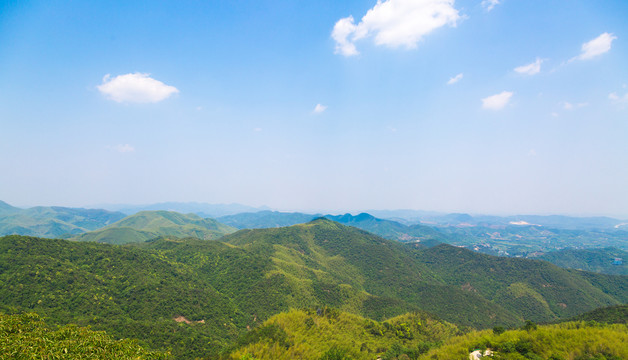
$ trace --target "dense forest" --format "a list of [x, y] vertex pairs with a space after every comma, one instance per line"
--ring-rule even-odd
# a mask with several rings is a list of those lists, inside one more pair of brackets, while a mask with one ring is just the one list
[[[106, 332], [115, 339], [132, 338], [145, 348], [170, 353], [177, 359], [224, 357], [231, 353], [246, 357], [245, 346], [256, 346], [250, 335], [269, 326], [266, 321], [285, 311], [288, 318], [309, 317], [321, 326], [336, 316], [380, 329], [385, 336], [362, 341], [372, 354], [385, 354], [391, 349], [428, 349], [444, 342], [445, 338], [413, 336], [415, 343], [392, 336], [397, 333], [388, 328], [410, 314], [421, 317], [421, 322], [448, 328], [448, 336], [478, 329], [517, 328], [528, 320], [543, 322], [566, 319], [603, 306], [625, 304], [628, 298], [628, 281], [626, 277], [565, 270], [543, 261], [494, 257], [443, 244], [429, 248], [387, 240], [367, 232], [325, 219], [317, 219], [309, 223], [282, 228], [242, 230], [215, 240], [191, 238], [161, 237], [138, 243], [118, 245], [16, 236], [0, 237], [0, 310], [7, 314], [34, 312], [44, 317], [50, 326], [73, 324]], [[322, 350], [361, 354], [339, 341], [338, 348]], [[278, 330], [262, 330], [275, 334]]]

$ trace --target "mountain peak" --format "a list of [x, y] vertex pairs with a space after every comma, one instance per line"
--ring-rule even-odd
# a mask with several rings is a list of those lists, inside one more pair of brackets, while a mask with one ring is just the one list
[[1, 200], [0, 201], [0, 211], [10, 211], [19, 210], [19, 208], [14, 207], [5, 202]]

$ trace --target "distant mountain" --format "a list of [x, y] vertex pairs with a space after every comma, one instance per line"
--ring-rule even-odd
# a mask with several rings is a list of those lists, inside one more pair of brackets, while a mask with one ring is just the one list
[[577, 230], [550, 228], [542, 226], [525, 224], [509, 224], [511, 225], [489, 226], [480, 225], [474, 226], [434, 226], [441, 232], [449, 237], [448, 244], [459, 245], [482, 252], [495, 255], [533, 257], [556, 250], [573, 247], [593, 248], [616, 247], [628, 251], [628, 232], [624, 230], [613, 229], [603, 230]]
[[258, 208], [239, 204], [213, 204], [193, 202], [164, 202], [160, 203], [143, 205], [102, 205], [103, 208], [122, 212], [128, 215], [131, 215], [143, 211], [172, 211], [182, 213], [193, 213], [203, 217], [217, 218], [223, 216], [247, 212], [254, 212], [269, 209], [265, 207]]
[[168, 211], [143, 211], [127, 217], [115, 223], [101, 229], [80, 235], [73, 240], [90, 241], [113, 244], [140, 243], [160, 236], [193, 237], [206, 240], [218, 238], [226, 234], [234, 232], [235, 228], [222, 224], [213, 219], [206, 219], [194, 214], [184, 214]]
[[282, 227], [294, 225], [308, 222], [321, 215], [315, 215], [293, 212], [294, 213], [271, 211], [266, 210], [266, 211], [240, 213], [233, 215], [229, 215], [216, 218], [216, 220], [224, 224], [232, 226], [239, 229], [246, 229], [265, 228]]
[[569, 268], [589, 271], [608, 274], [621, 275], [628, 275], [628, 252], [612, 247], [607, 248], [589, 249], [566, 249], [550, 252], [538, 257], [540, 259], [547, 261], [564, 268]]
[[6, 235], [13, 234], [55, 238], [56, 237], [62, 237], [66, 238], [97, 229], [124, 218], [125, 215], [119, 212], [111, 212], [106, 210], [96, 209], [71, 208], [63, 207], [35, 207], [24, 209], [13, 207], [4, 202], [0, 202], [0, 235]]
[[0, 200], [0, 215], [6, 213], [16, 212], [22, 209], [15, 207], [14, 207], [5, 202]]
[[388, 239], [404, 242], [420, 242], [428, 246], [432, 246], [438, 243], [448, 241], [448, 237], [437, 230], [431, 227], [418, 224], [409, 226], [400, 223], [395, 221], [382, 219], [377, 218], [367, 213], [362, 213], [354, 216], [348, 213], [343, 215], [326, 215], [325, 217], [331, 220], [347, 225], [359, 228]]

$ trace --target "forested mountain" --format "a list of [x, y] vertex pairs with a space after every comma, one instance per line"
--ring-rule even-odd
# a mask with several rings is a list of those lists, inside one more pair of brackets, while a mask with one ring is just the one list
[[0, 201], [0, 235], [8, 235], [12, 234], [56, 238], [67, 238], [103, 227], [119, 220], [125, 217], [123, 213], [97, 209], [90, 209], [59, 207], [44, 207], [42, 206], [25, 209], [21, 209]]
[[583, 321], [593, 321], [601, 323], [607, 323], [611, 324], [615, 323], [624, 324], [628, 324], [628, 303], [623, 305], [619, 305], [601, 308], [596, 309], [592, 311], [578, 315], [570, 320]]
[[[213, 240], [162, 238], [124, 246], [16, 236], [0, 237], [0, 310], [7, 312], [34, 311], [46, 317], [54, 324], [74, 323], [106, 331], [115, 337], [137, 338], [154, 349], [171, 349], [175, 358], [212, 357], [229, 348], [237, 338], [276, 314], [291, 309], [330, 307], [380, 322], [410, 312], [427, 311], [463, 329], [520, 326], [524, 320], [547, 321], [567, 318], [598, 307], [628, 302], [628, 278], [562, 269], [546, 262], [494, 257], [447, 245], [440, 245], [427, 249], [386, 239], [321, 217], [309, 223], [280, 228], [244, 230]], [[126, 225], [151, 227], [179, 221], [168, 217], [167, 211], [164, 217], [143, 216], [127, 219]]]
[[335, 216], [331, 215], [324, 216], [331, 220], [347, 225], [359, 228], [388, 239], [404, 242], [421, 242], [431, 246], [441, 242], [445, 242], [450, 239], [439, 231], [431, 227], [418, 224], [407, 226], [396, 221], [381, 219], [375, 217], [367, 213], [362, 213], [355, 216], [348, 214]]
[[[512, 324], [525, 318], [544, 321], [571, 316], [597, 307], [623, 303], [623, 292], [609, 295], [592, 284], [592, 280], [604, 284], [614, 281], [628, 288], [628, 277], [612, 277], [609, 281], [604, 275], [590, 274], [582, 275], [559, 268], [546, 262], [523, 259], [498, 258], [443, 244], [429, 249], [419, 250], [411, 246], [388, 241], [368, 233], [327, 220], [319, 219], [310, 223], [286, 228], [257, 230], [243, 230], [219, 239], [249, 250], [266, 254], [289, 276], [293, 289], [302, 288], [302, 284], [317, 283], [324, 279], [331, 299], [335, 293], [339, 304], [351, 303], [354, 309], [345, 306], [345, 310], [359, 311], [372, 318], [393, 316], [395, 307], [416, 308], [432, 312], [453, 323], [488, 328], [497, 324]], [[379, 312], [372, 312], [369, 304], [375, 300], [363, 301], [362, 309], [341, 296], [352, 298], [352, 292], [364, 292], [387, 300], [375, 307]], [[337, 271], [332, 265], [354, 271], [347, 276]], [[329, 258], [338, 259], [333, 265], [328, 262]]]
[[623, 275], [628, 275], [628, 252], [612, 247], [607, 248], [591, 249], [565, 249], [544, 254], [538, 258], [552, 263], [563, 268], [568, 268], [577, 269], [608, 274]]
[[293, 212], [282, 212], [265, 210], [267, 211], [252, 212], [248, 212], [224, 216], [215, 219], [224, 224], [232, 226], [238, 229], [250, 229], [263, 228], [284, 227], [308, 222], [321, 215], [316, 215]]
[[628, 277], [610, 277], [606, 275], [565, 270], [547, 262], [527, 259], [495, 257], [443, 244], [417, 253], [417, 259], [424, 263], [447, 283], [477, 294], [514, 312], [523, 318], [539, 322], [568, 317], [599, 307], [624, 303], [626, 290], [620, 290], [620, 294], [609, 294], [605, 288], [594, 282], [607, 283], [615, 280], [622, 289], [628, 289]]
[[[380, 219], [366, 213], [362, 213], [354, 216], [348, 213], [343, 215], [325, 215], [324, 217], [342, 224], [351, 226], [368, 231], [372, 233], [388, 239], [404, 242], [415, 242], [420, 241], [430, 245], [430, 246], [440, 242], [447, 241], [448, 237], [443, 234], [439, 231], [431, 227], [418, 224], [408, 226], [395, 221], [390, 220]], [[288, 213], [271, 211], [262, 211], [254, 213], [244, 213], [226, 216], [216, 219], [225, 224], [230, 225], [239, 229], [250, 229], [282, 227], [305, 223], [321, 216], [320, 214]]]
[[124, 218], [119, 221], [101, 229], [80, 235], [73, 240], [82, 241], [92, 241], [104, 243], [117, 244], [136, 243], [141, 242], [161, 236], [188, 237], [194, 237], [207, 240], [216, 238], [235, 231], [236, 229], [220, 223], [214, 219], [202, 218], [194, 214], [183, 214], [167, 211], [144, 211]]

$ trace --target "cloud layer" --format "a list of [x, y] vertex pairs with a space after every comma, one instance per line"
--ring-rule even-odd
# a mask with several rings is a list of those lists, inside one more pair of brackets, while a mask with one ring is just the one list
[[526, 75], [533, 75], [539, 73], [541, 69], [541, 64], [543, 60], [537, 57], [535, 61], [535, 62], [525, 65], [517, 67], [514, 70], [515, 72]]
[[98, 90], [109, 99], [118, 102], [141, 103], [155, 103], [163, 100], [180, 91], [176, 88], [165, 84], [150, 77], [149, 74], [139, 73], [129, 73], [131, 74], [119, 75], [112, 78], [109, 74], [105, 75], [102, 84], [98, 86]]
[[463, 73], [460, 73], [455, 76], [449, 79], [447, 83], [449, 85], [451, 85], [458, 82], [459, 81], [463, 78]]
[[113, 150], [117, 152], [124, 153], [128, 153], [136, 151], [134, 150], [136, 149], [132, 146], [128, 144], [116, 144], [118, 145], [110, 146], [106, 146], [107, 149], [109, 149]]
[[605, 32], [594, 39], [590, 41], [583, 44], [581, 48], [581, 54], [573, 59], [586, 60], [590, 59], [605, 53], [611, 49], [612, 41], [618, 38], [610, 33]]
[[509, 102], [514, 93], [509, 91], [504, 91], [500, 93], [482, 99], [482, 108], [490, 110], [499, 110], [505, 107]]
[[332, 32], [332, 37], [336, 42], [335, 53], [347, 56], [351, 56], [359, 54], [354, 43], [361, 39], [374, 36], [375, 45], [383, 45], [395, 48], [401, 46], [408, 48], [415, 48], [417, 43], [426, 35], [436, 29], [446, 25], [455, 26], [460, 18], [458, 11], [454, 7], [454, 0], [378, 0], [377, 4], [364, 15], [359, 23], [355, 24], [354, 18], [350, 16], [337, 21]]
[[617, 94], [617, 93], [614, 92], [609, 94], [609, 99], [617, 103], [628, 103], [628, 93], [627, 93], [622, 96]]
[[496, 5], [500, 4], [500, 0], [483, 0], [481, 4], [487, 11], [491, 11]]
[[319, 104], [316, 105], [313, 111], [316, 115], [317, 114], [324, 112], [327, 108], [327, 106], [323, 105], [319, 103]]

